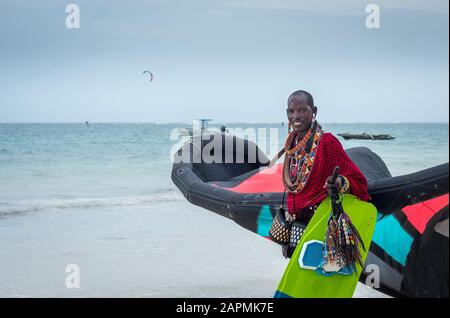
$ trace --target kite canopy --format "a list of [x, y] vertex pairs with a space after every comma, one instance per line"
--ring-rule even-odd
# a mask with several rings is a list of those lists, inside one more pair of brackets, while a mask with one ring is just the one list
[[[370, 196], [379, 213], [374, 236], [361, 278], [362, 283], [372, 273], [374, 264], [379, 270], [379, 290], [393, 296], [424, 297], [449, 297], [448, 273], [449, 269], [448, 207], [449, 167], [448, 163], [406, 175], [393, 177], [380, 157], [365, 147], [349, 148], [346, 151], [368, 180]], [[268, 232], [274, 216], [282, 201], [284, 188], [282, 182], [282, 164], [268, 168], [269, 159], [253, 142], [222, 134], [199, 137], [194, 137], [177, 152], [172, 170], [172, 180], [189, 202], [233, 220], [241, 226], [264, 237], [269, 238]], [[207, 163], [198, 153], [206, 150], [215, 157], [215, 162]], [[212, 140], [219, 140], [215, 147], [209, 147]]]
[[150, 71], [146, 70], [147, 71], [143, 71], [143, 75], [144, 74], [148, 73], [150, 76], [149, 82], [150, 80], [150, 83], [153, 79], [153, 75]]

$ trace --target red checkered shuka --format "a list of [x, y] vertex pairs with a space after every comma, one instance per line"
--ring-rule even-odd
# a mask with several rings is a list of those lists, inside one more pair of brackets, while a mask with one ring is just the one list
[[348, 178], [351, 189], [351, 193], [360, 199], [365, 201], [369, 201], [368, 186], [366, 179], [357, 166], [353, 163], [344, 150], [338, 139], [330, 133], [324, 133], [321, 138], [309, 179], [303, 190], [298, 193], [287, 193], [287, 205], [289, 213], [296, 214], [301, 210], [311, 206], [316, 205], [325, 199], [328, 194], [324, 186], [327, 178], [332, 175], [335, 166], [340, 166], [340, 174]]

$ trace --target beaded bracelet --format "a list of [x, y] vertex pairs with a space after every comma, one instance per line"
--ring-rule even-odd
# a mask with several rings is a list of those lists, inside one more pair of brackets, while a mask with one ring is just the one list
[[341, 175], [340, 177], [341, 177], [344, 182], [344, 183], [341, 188], [340, 192], [343, 193], [344, 193], [348, 191], [350, 187], [350, 183], [347, 177]]

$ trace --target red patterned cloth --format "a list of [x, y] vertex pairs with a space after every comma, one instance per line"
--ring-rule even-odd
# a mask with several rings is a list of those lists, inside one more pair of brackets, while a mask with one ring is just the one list
[[287, 193], [287, 205], [289, 213], [296, 214], [302, 209], [318, 204], [326, 198], [328, 194], [324, 186], [327, 178], [332, 175], [335, 166], [340, 166], [340, 174], [348, 178], [351, 189], [351, 193], [360, 199], [365, 201], [369, 201], [368, 186], [366, 179], [357, 166], [353, 163], [344, 150], [337, 138], [330, 133], [324, 133], [320, 141], [316, 155], [315, 161], [311, 171], [311, 174], [307, 183], [303, 190], [298, 193]]

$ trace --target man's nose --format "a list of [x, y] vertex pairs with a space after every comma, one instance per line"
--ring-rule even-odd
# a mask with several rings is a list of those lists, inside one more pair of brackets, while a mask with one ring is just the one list
[[295, 119], [300, 119], [301, 117], [301, 116], [300, 112], [296, 111], [294, 111], [293, 114], [292, 118]]

